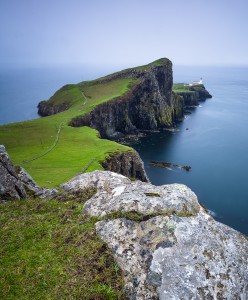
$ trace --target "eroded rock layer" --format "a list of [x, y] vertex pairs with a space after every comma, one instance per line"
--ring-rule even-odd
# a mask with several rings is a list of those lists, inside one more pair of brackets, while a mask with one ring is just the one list
[[170, 60], [166, 59], [162, 59], [142, 68], [134, 68], [111, 75], [102, 80], [98, 80], [97, 83], [101, 83], [122, 78], [134, 78], [138, 82], [124, 95], [95, 107], [88, 115], [75, 118], [69, 124], [73, 126], [89, 126], [96, 129], [100, 132], [101, 137], [112, 138], [119, 134], [128, 134], [136, 132], [139, 130], [155, 130], [161, 128], [173, 126], [174, 121], [178, 118], [182, 118], [183, 114], [183, 101], [182, 97], [172, 96], [172, 86], [173, 82], [172, 69], [172, 64]]

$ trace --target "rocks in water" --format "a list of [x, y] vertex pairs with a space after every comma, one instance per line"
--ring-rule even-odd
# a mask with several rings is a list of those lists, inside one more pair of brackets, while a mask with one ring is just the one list
[[[99, 235], [108, 245], [112, 251], [116, 261], [124, 273], [126, 294], [131, 299], [248, 299], [248, 240], [243, 235], [227, 226], [217, 222], [199, 205], [196, 195], [186, 186], [179, 184], [156, 186], [138, 181], [133, 182], [121, 175], [104, 171], [96, 171], [88, 174], [79, 175], [63, 185], [66, 190], [71, 191], [93, 187], [97, 189], [97, 193], [85, 203], [83, 213], [92, 216], [103, 217], [100, 221], [96, 223], [96, 230]], [[133, 217], [135, 214], [141, 216], [139, 223], [137, 218]]]
[[189, 166], [184, 166], [177, 164], [165, 162], [150, 161], [149, 163], [150, 165], [159, 167], [163, 168], [167, 168], [169, 169], [173, 167], [177, 167], [187, 171], [190, 171], [192, 168]]
[[0, 200], [4, 201], [12, 199], [17, 199], [26, 198], [30, 196], [30, 195], [34, 196], [35, 195], [43, 198], [52, 196], [56, 194], [58, 190], [52, 189], [47, 189], [39, 187], [32, 178], [23, 168], [14, 166], [4, 146], [0, 144]]

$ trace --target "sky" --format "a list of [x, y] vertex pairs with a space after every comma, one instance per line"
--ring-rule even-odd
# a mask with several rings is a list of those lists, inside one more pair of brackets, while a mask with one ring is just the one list
[[163, 57], [169, 58], [174, 64], [181, 65], [248, 65], [248, 40], [247, 36], [248, 24], [248, 0], [114, 0], [0, 0], [0, 65], [29, 66], [78, 64], [101, 65], [118, 65], [129, 66], [145, 64]]

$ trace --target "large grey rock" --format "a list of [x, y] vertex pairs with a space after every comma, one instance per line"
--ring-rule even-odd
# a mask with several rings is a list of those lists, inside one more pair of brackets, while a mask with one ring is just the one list
[[103, 216], [110, 213], [119, 212], [125, 213], [135, 211], [145, 216], [148, 215], [174, 212], [178, 214], [196, 214], [200, 208], [196, 195], [188, 188], [184, 185], [178, 184], [171, 185], [157, 186], [139, 181], [132, 182], [127, 178], [121, 175], [107, 171], [94, 171], [94, 172], [81, 175], [75, 177], [63, 185], [66, 190], [84, 189], [89, 186], [93, 186], [97, 188], [97, 192], [84, 206], [83, 212], [93, 216]]
[[17, 198], [18, 199], [27, 197], [27, 194], [19, 178], [18, 179], [17, 171], [9, 157], [8, 153], [6, 151], [5, 147], [2, 145], [0, 145], [0, 199], [4, 200], [13, 198]]
[[133, 182], [123, 176], [109, 172], [99, 171], [78, 176], [64, 185], [64, 189], [71, 190], [83, 189], [93, 185], [98, 191], [84, 206], [83, 212], [95, 216], [105, 216], [118, 211], [124, 214], [134, 211], [144, 216], [143, 221], [139, 222], [127, 218], [105, 219], [96, 223], [96, 230], [99, 235], [108, 245], [112, 251], [117, 263], [124, 272], [126, 291], [129, 299], [160, 299], [167, 300], [172, 299], [176, 300], [181, 299], [239, 299], [243, 300], [248, 299], [248, 241], [243, 235], [227, 226], [217, 222], [200, 206], [194, 193], [185, 186], [176, 184], [157, 187], [150, 184], [137, 181]]
[[32, 178], [23, 168], [14, 166], [4, 146], [0, 144], [0, 199], [5, 201], [5, 200], [26, 198], [31, 195], [38, 196], [42, 198], [51, 197], [57, 194], [57, 189], [48, 189], [39, 187], [35, 181]]

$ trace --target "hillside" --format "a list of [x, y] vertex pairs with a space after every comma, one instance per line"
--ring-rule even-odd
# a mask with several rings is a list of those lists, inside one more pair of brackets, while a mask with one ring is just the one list
[[[171, 60], [163, 58], [146, 65], [128, 69], [94, 80], [81, 82], [77, 84], [68, 84], [59, 89], [48, 101], [41, 101], [38, 105], [38, 111], [44, 118], [0, 126], [0, 144], [4, 144], [14, 164], [23, 166], [42, 187], [54, 187], [66, 181], [77, 174], [91, 171], [104, 169], [120, 173], [126, 176], [146, 181], [147, 177], [138, 154], [129, 147], [118, 144], [112, 140], [127, 134], [135, 134], [143, 130], [157, 130], [174, 126], [176, 121], [183, 118], [185, 105], [187, 105], [187, 97], [179, 91], [172, 91], [173, 81]], [[189, 92], [198, 100], [199, 91]]]
[[[126, 146], [121, 145], [111, 141], [100, 139], [97, 131], [88, 127], [75, 128], [68, 125], [70, 120], [78, 115], [83, 115], [92, 110], [96, 105], [120, 96], [126, 93], [135, 80], [129, 79], [121, 79], [101, 84], [93, 85], [89, 82], [81, 83], [77, 85], [67, 85], [63, 87], [52, 96], [48, 102], [55, 113], [62, 107], [67, 109], [55, 115], [29, 121], [21, 122], [5, 125], [0, 127], [0, 143], [4, 144], [15, 164], [23, 166], [41, 186], [52, 187], [56, 186], [69, 179], [73, 176], [82, 171], [88, 166], [87, 171], [98, 170], [103, 170], [101, 162], [115, 153], [123, 152], [128, 153], [127, 156], [133, 155], [134, 150]], [[87, 96], [87, 100], [82, 92], [82, 86], [84, 92]], [[51, 152], [45, 153], [55, 145]], [[44, 156], [38, 157], [43, 154]]]

